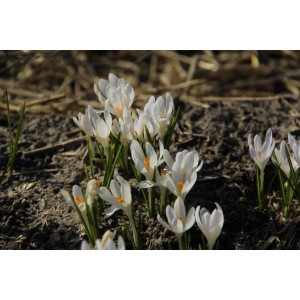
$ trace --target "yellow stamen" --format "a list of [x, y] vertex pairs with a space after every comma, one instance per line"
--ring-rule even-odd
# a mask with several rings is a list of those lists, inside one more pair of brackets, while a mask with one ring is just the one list
[[81, 204], [82, 202], [82, 197], [81, 196], [77, 196], [76, 198], [75, 196], [75, 202], [76, 200], [77, 204]]
[[150, 170], [150, 159], [149, 158], [145, 158], [144, 161], [147, 172], [151, 171]]
[[178, 182], [177, 186], [178, 184], [178, 190], [180, 194], [183, 188], [184, 184], [183, 182], [182, 182]]
[[124, 198], [120, 196], [116, 197], [116, 199], [122, 204], [126, 203], [125, 202]]
[[166, 119], [168, 117], [165, 115], [161, 115], [160, 118], [162, 119]]
[[181, 217], [178, 217], [178, 219], [182, 222], [185, 220]]
[[96, 180], [96, 186], [99, 187], [100, 187], [102, 182], [100, 181], [102, 180]]

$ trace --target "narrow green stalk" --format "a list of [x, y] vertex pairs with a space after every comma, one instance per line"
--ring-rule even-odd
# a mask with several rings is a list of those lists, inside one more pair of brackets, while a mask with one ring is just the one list
[[182, 236], [177, 236], [179, 247], [180, 250], [184, 250], [182, 238]]
[[128, 174], [128, 152], [129, 146], [128, 148], [128, 143], [125, 141], [123, 145], [123, 159], [126, 171]]
[[264, 198], [264, 170], [260, 170], [260, 169], [256, 164], [256, 181], [257, 187], [258, 205], [259, 209], [261, 210], [265, 207]]
[[93, 164], [94, 152], [92, 148], [92, 143], [91, 139], [87, 136], [86, 137], [87, 145], [88, 149], [88, 153], [89, 157], [90, 167], [91, 175], [94, 180], [95, 177], [94, 166]]
[[166, 204], [165, 206], [166, 191], [166, 187], [160, 187], [160, 215], [163, 216], [164, 216], [165, 212], [165, 208]]
[[103, 186], [108, 187], [113, 176], [114, 171], [117, 163], [119, 159], [121, 151], [123, 147], [123, 143], [122, 142], [119, 146], [119, 147], [116, 154], [115, 155], [113, 160], [113, 152], [115, 151], [115, 147], [112, 147], [111, 151], [110, 149], [111, 154], [110, 155], [111, 157], [110, 162], [107, 169], [105, 173], [104, 182]]
[[154, 194], [154, 190], [151, 186], [151, 188], [148, 188], [148, 195], [149, 211], [149, 216], [150, 218], [154, 218], [155, 216], [155, 211]]
[[128, 214], [130, 224], [132, 229], [133, 234], [133, 238], [135, 246], [135, 249], [140, 249], [139, 238], [138, 233], [136, 227], [136, 225], [132, 214], [131, 212], [129, 216]]

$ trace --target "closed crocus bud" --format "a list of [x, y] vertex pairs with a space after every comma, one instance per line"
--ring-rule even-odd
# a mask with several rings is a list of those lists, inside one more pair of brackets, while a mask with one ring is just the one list
[[224, 217], [222, 209], [219, 204], [215, 203], [215, 204], [217, 208], [216, 210], [215, 208], [211, 215], [207, 210], [208, 209], [202, 208], [200, 211], [200, 207], [199, 205], [196, 209], [195, 217], [196, 215], [196, 221], [200, 229], [206, 238], [208, 242], [209, 251], [210, 250], [212, 250], [214, 245], [222, 230], [222, 229], [224, 222]]
[[266, 134], [265, 141], [262, 145], [262, 139], [257, 134], [254, 138], [254, 145], [252, 145], [252, 142], [251, 135], [248, 136], [248, 139], [249, 151], [252, 158], [260, 169], [262, 171], [263, 171], [270, 158], [272, 155], [275, 145], [275, 141], [273, 141], [272, 136], [272, 132], [270, 128], [269, 128]]
[[99, 180], [93, 179], [89, 181], [87, 185], [87, 196], [89, 196], [95, 199], [97, 197], [99, 190], [99, 189], [101, 185], [101, 181]]
[[299, 167], [295, 159], [290, 154], [290, 153], [287, 154], [288, 149], [286, 144], [285, 141], [282, 141], [280, 145], [280, 146], [279, 150], [275, 148], [275, 152], [276, 158], [275, 160], [272, 156], [272, 162], [282, 170], [288, 178], [290, 177], [290, 173], [291, 171], [290, 166], [287, 155], [289, 155], [294, 170], [295, 172], [298, 168]]

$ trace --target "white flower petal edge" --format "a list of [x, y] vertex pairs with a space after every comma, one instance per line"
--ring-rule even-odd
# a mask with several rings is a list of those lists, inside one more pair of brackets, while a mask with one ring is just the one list
[[178, 237], [180, 238], [183, 234], [184, 232], [188, 230], [194, 225], [195, 221], [195, 209], [191, 208], [187, 216], [186, 215], [186, 211], [185, 207], [184, 202], [181, 198], [178, 197], [175, 202], [174, 204], [174, 208], [172, 208], [169, 204], [166, 209], [166, 215], [168, 220], [167, 224], [158, 214], [157, 219], [158, 221], [162, 226], [171, 231]]
[[[116, 232], [112, 232], [109, 230], [107, 230], [104, 234], [102, 238], [102, 240], [98, 239], [96, 240], [95, 245], [95, 250], [125, 250], [125, 243], [121, 235], [118, 238], [118, 243], [116, 244], [113, 240], [115, 237]], [[93, 249], [89, 243], [87, 241], [83, 240], [81, 244], [81, 250], [91, 250]]]

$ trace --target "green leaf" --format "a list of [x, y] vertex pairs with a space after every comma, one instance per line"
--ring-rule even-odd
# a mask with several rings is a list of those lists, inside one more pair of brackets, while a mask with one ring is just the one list
[[171, 144], [172, 138], [174, 131], [178, 118], [180, 110], [180, 107], [178, 107], [176, 114], [173, 116], [167, 130], [166, 134], [164, 138], [164, 148], [168, 150]]

